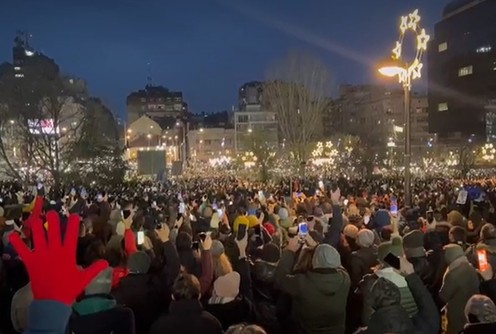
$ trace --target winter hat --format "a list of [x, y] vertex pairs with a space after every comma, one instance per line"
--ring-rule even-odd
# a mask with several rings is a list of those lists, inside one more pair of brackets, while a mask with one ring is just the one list
[[117, 222], [116, 229], [116, 234], [119, 236], [124, 236], [125, 232], [125, 225], [122, 221], [118, 223]]
[[456, 244], [449, 244], [445, 246], [444, 247], [445, 255], [445, 259], [448, 265], [450, 264], [457, 259], [462, 257], [465, 256], [464, 252], [461, 246], [460, 246]]
[[211, 218], [213, 213], [212, 207], [208, 206], [203, 209], [202, 216], [206, 218]]
[[289, 218], [289, 214], [287, 209], [285, 208], [280, 208], [278, 212], [278, 215], [281, 220], [287, 219]]
[[496, 322], [496, 307], [493, 301], [488, 297], [480, 294], [476, 294], [471, 297], [467, 302], [465, 309], [465, 315], [468, 322], [471, 323], [469, 315], [475, 316], [480, 323], [492, 323]]
[[312, 265], [313, 269], [317, 269], [321, 268], [326, 269], [333, 269], [337, 268], [341, 266], [341, 260], [340, 255], [335, 248], [327, 244], [321, 244], [316, 247], [312, 260]]
[[358, 246], [365, 248], [371, 247], [374, 244], [375, 236], [373, 232], [367, 229], [363, 229], [358, 232], [356, 240]]
[[97, 275], [88, 285], [85, 289], [85, 294], [86, 296], [102, 294], [110, 294], [112, 287], [112, 275], [113, 269], [109, 267], [104, 270]]
[[213, 257], [218, 257], [225, 252], [225, 249], [223, 243], [218, 240], [213, 240], [212, 244], [211, 251]]
[[496, 227], [493, 225], [489, 223], [487, 223], [483, 225], [480, 232], [480, 239], [483, 240], [487, 240], [496, 238]]
[[246, 216], [240, 215], [235, 220], [233, 226], [233, 231], [236, 233], [238, 230], [238, 226], [241, 225], [239, 224], [248, 226], [250, 222]]
[[324, 214], [323, 210], [319, 207], [315, 207], [314, 212], [313, 210], [313, 215], [316, 217], [322, 217]]
[[271, 243], [268, 243], [263, 246], [262, 251], [260, 255], [261, 260], [271, 263], [275, 263], [279, 261], [280, 257], [280, 250], [275, 244]]
[[381, 243], [378, 247], [378, 260], [384, 263], [384, 258], [390, 253], [398, 257], [402, 256], [403, 254], [403, 250], [402, 241], [400, 237], [393, 237], [391, 241]]
[[248, 228], [252, 228], [256, 226], [260, 224], [259, 223], [258, 218], [254, 215], [249, 215], [247, 218], [249, 222]]
[[347, 225], [346, 225], [343, 231], [343, 234], [347, 237], [356, 240], [359, 230], [355, 225], [349, 224]]
[[453, 226], [460, 226], [466, 229], [467, 227], [467, 222], [464, 216], [459, 212], [455, 210], [452, 211], [447, 214], [448, 219], [448, 223], [449, 223]]
[[225, 298], [235, 298], [239, 295], [240, 279], [240, 274], [234, 271], [223, 276], [218, 277], [215, 281], [213, 287], [214, 285], [214, 292], [213, 292], [216, 297]]
[[413, 230], [405, 235], [403, 238], [403, 245], [405, 254], [407, 258], [416, 258], [425, 256], [424, 241], [424, 235], [421, 231], [417, 230]]
[[355, 204], [350, 204], [347, 209], [347, 216], [350, 217], [360, 217], [360, 212], [358, 208]]
[[379, 277], [373, 284], [370, 290], [371, 298], [373, 302], [372, 307], [376, 310], [380, 308], [396, 305], [399, 305], [401, 302], [401, 294], [399, 289], [394, 283], [389, 280], [382, 277]]
[[263, 226], [269, 235], [272, 236], [275, 234], [276, 230], [273, 224], [269, 223], [265, 223], [264, 225], [263, 223]]
[[148, 273], [151, 263], [151, 261], [149, 257], [146, 253], [142, 251], [138, 251], [130, 256], [128, 260], [128, 268], [130, 272], [131, 273], [144, 274]]

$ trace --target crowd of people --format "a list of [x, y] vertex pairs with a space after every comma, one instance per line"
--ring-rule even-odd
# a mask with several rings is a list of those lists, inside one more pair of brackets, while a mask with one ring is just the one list
[[284, 180], [279, 183], [261, 183], [227, 177], [184, 180], [164, 183], [139, 183], [104, 189], [71, 185], [49, 189], [40, 183], [29, 189], [6, 183], [0, 188], [0, 333], [142, 334], [199, 333], [271, 334], [286, 333], [452, 334], [491, 333], [496, 332], [496, 222], [496, 182], [492, 180], [414, 180], [412, 203], [405, 204], [401, 179], [333, 180], [326, 179]]

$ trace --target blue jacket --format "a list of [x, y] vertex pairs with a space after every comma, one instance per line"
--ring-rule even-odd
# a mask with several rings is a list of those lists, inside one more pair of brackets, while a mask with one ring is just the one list
[[29, 323], [28, 328], [30, 328], [23, 333], [28, 334], [66, 334], [67, 323], [72, 312], [72, 308], [59, 302], [48, 300], [36, 300], [31, 303], [29, 311]]

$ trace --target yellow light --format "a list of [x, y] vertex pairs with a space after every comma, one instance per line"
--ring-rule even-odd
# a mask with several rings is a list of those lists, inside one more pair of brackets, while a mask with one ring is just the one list
[[401, 19], [400, 30], [402, 34], [404, 34], [408, 28], [408, 21], [409, 17], [407, 16], [402, 16]]
[[421, 18], [418, 14], [418, 9], [416, 9], [413, 13], [409, 14], [409, 17], [408, 28], [415, 30], [417, 29], [417, 26], [421, 19]]
[[396, 47], [392, 50], [393, 54], [393, 58], [398, 59], [402, 58], [401, 57], [402, 49], [402, 44], [400, 42], [396, 41]]
[[430, 39], [430, 36], [426, 34], [426, 33], [425, 29], [422, 29], [420, 34], [417, 37], [417, 49], [422, 51], [426, 51], [427, 49], [427, 44]]
[[379, 73], [385, 76], [389, 77], [393, 77], [399, 75], [406, 70], [403, 70], [405, 69], [398, 66], [383, 66], [378, 69]]

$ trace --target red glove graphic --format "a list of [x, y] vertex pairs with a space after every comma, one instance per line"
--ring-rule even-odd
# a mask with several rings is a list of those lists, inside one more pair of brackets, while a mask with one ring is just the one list
[[70, 306], [76, 298], [95, 276], [109, 265], [105, 260], [99, 260], [83, 271], [76, 264], [76, 250], [79, 226], [79, 218], [76, 214], [69, 216], [65, 239], [62, 245], [59, 216], [55, 211], [47, 212], [48, 232], [48, 238], [45, 238], [45, 233], [42, 222], [38, 217], [34, 217], [32, 224], [34, 247], [32, 251], [25, 245], [17, 233], [10, 234], [9, 240], [25, 265], [30, 277], [34, 300], [51, 300], [60, 302]]

